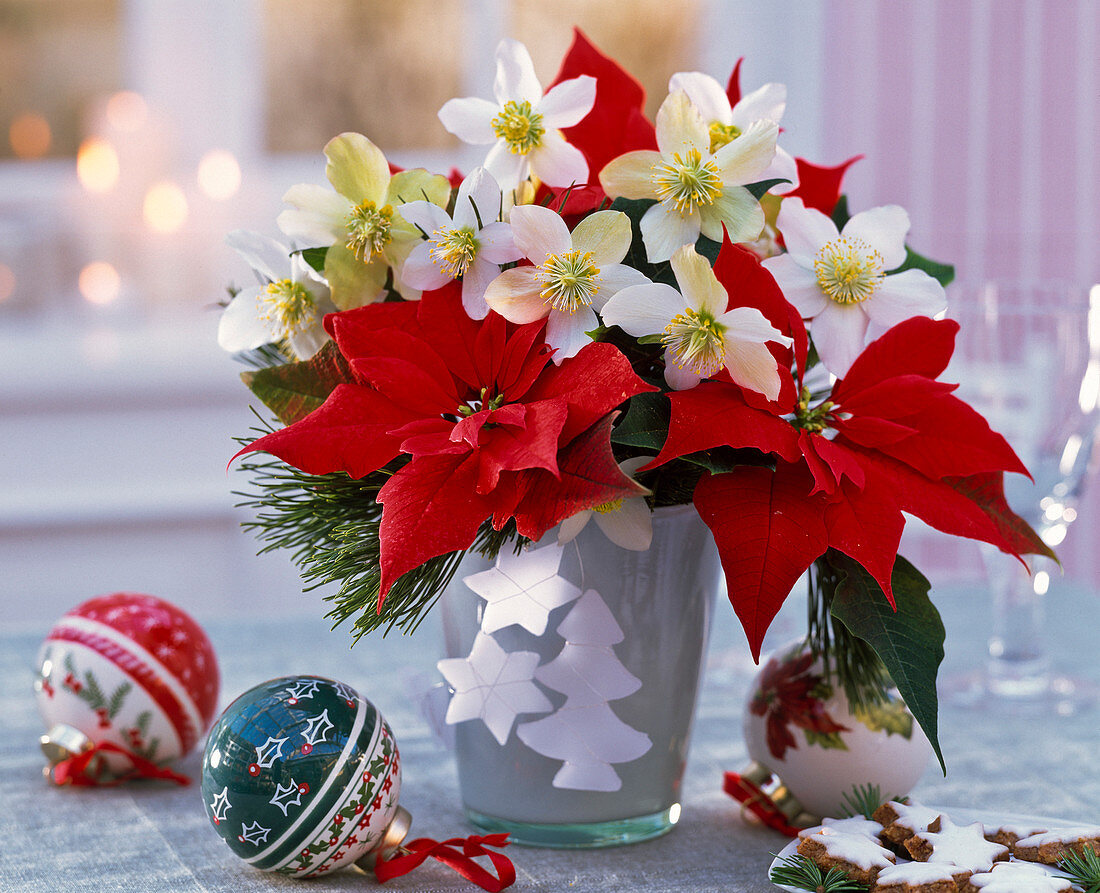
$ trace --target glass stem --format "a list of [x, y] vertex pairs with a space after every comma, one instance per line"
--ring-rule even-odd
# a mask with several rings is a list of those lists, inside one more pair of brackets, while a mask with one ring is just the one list
[[1000, 561], [993, 581], [993, 619], [987, 667], [989, 689], [994, 694], [1010, 698], [1027, 698], [1043, 694], [1050, 684], [1050, 659], [1044, 635], [1044, 609], [1041, 580], [1049, 580], [1048, 576], [1038, 572], [1030, 577], [1014, 562]]

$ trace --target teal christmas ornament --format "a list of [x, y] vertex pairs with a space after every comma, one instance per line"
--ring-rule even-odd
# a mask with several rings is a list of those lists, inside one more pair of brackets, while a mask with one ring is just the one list
[[236, 854], [255, 868], [304, 878], [334, 871], [376, 854], [398, 847], [408, 830], [409, 816], [398, 804], [401, 776], [398, 750], [391, 729], [373, 705], [345, 683], [314, 676], [287, 676], [263, 683], [242, 694], [225, 711], [210, 731], [203, 758], [201, 791], [210, 824]]

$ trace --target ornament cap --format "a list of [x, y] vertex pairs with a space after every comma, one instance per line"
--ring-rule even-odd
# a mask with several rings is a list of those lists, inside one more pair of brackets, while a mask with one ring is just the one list
[[379, 845], [356, 861], [357, 866], [367, 872], [372, 872], [377, 859], [386, 857], [399, 848], [410, 832], [412, 820], [411, 814], [403, 807], [398, 805], [392, 819], [383, 832]]
[[57, 723], [50, 727], [46, 734], [42, 735], [39, 740], [40, 747], [50, 765], [45, 771], [49, 774], [50, 768], [77, 755], [93, 749], [94, 743], [91, 738], [72, 726], [62, 723]]

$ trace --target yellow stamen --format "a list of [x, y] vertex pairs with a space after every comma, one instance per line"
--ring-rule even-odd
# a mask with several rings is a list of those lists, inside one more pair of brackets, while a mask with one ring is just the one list
[[675, 152], [672, 162], [663, 162], [653, 168], [652, 179], [661, 202], [673, 204], [681, 214], [694, 212], [698, 206], [711, 205], [722, 192], [722, 182], [716, 165], [709, 157], [705, 162], [699, 150], [692, 148], [683, 156]]
[[622, 506], [624, 500], [620, 498], [594, 506], [593, 511], [602, 514], [607, 514], [619, 510]]
[[354, 253], [357, 258], [365, 263], [369, 262], [375, 254], [381, 253], [391, 237], [394, 210], [388, 203], [379, 209], [374, 201], [367, 200], [353, 209], [346, 220], [347, 235], [346, 246]]
[[582, 308], [591, 306], [594, 297], [601, 287], [598, 278], [600, 270], [592, 263], [592, 253], [571, 250], [558, 255], [550, 255], [540, 269], [538, 275], [544, 285], [540, 294], [546, 304], [561, 312], [571, 314]]
[[710, 141], [710, 151], [712, 154], [741, 135], [742, 131], [734, 125], [725, 125], [718, 121], [714, 121], [709, 125]]
[[822, 246], [813, 262], [818, 285], [828, 297], [839, 304], [846, 305], [861, 303], [871, 297], [884, 278], [884, 260], [880, 253], [862, 240], [842, 236]]
[[262, 319], [275, 322], [289, 334], [303, 327], [311, 318], [316, 307], [314, 296], [301, 284], [286, 279], [269, 283], [263, 290], [262, 302], [263, 306]]
[[505, 104], [503, 108], [491, 123], [494, 133], [507, 144], [511, 153], [524, 155], [540, 145], [545, 132], [542, 115], [533, 110], [529, 101], [518, 102], [511, 100]]
[[433, 245], [429, 252], [429, 256], [433, 262], [441, 265], [444, 273], [453, 279], [465, 274], [477, 253], [480, 246], [475, 234], [470, 227], [455, 227], [455, 228], [435, 230], [432, 234]]
[[678, 365], [704, 377], [714, 375], [725, 363], [725, 340], [726, 326], [720, 323], [707, 311], [686, 308], [683, 312], [675, 316], [666, 327], [662, 341], [670, 350]]

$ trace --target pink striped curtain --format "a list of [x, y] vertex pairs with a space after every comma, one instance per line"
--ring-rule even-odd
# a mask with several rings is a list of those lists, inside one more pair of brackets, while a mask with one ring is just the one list
[[[825, 0], [822, 162], [835, 163], [862, 152], [866, 157], [850, 169], [845, 185], [854, 210], [895, 202], [908, 208], [912, 219], [911, 245], [930, 256], [955, 263], [960, 281], [976, 282], [988, 279], [1061, 279], [1086, 288], [1100, 281], [1100, 2], [1085, 0]], [[1100, 562], [1094, 547], [1100, 525], [1100, 480], [1093, 478], [1080, 517], [1060, 550], [1069, 576], [1100, 584]]]

